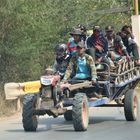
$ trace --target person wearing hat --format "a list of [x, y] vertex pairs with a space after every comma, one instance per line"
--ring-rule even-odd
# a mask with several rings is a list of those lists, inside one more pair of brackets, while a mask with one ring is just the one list
[[72, 57], [72, 56], [76, 55], [77, 51], [77, 44], [81, 41], [82, 35], [82, 33], [80, 29], [78, 28], [74, 28], [72, 32], [70, 32], [71, 37], [72, 36], [69, 40], [67, 44], [70, 56]]
[[74, 77], [71, 79], [82, 80], [91, 80], [94, 85], [96, 82], [97, 77], [95, 64], [92, 57], [89, 55], [85, 53], [85, 45], [82, 41], [77, 44], [77, 55], [72, 57], [65, 73], [65, 75], [62, 81], [67, 81], [70, 77], [73, 71], [74, 73]]
[[106, 34], [106, 38], [108, 42], [109, 48], [109, 57], [110, 57], [112, 61], [116, 61], [122, 58], [122, 56], [126, 56], [129, 61], [130, 57], [127, 51], [125, 46], [124, 45], [122, 40], [120, 36], [115, 34], [114, 27], [110, 25], [106, 27], [105, 30]]
[[89, 53], [97, 63], [105, 62], [106, 63], [110, 65], [110, 64], [107, 58], [108, 52], [108, 44], [107, 39], [103, 36], [100, 26], [94, 26], [93, 29], [93, 33], [87, 40], [86, 45], [87, 43], [87, 48], [89, 49]]
[[80, 23], [80, 24], [77, 25], [77, 29], [78, 27], [81, 31], [82, 35], [81, 39], [84, 41], [86, 41], [87, 37], [87, 29], [85, 25]]

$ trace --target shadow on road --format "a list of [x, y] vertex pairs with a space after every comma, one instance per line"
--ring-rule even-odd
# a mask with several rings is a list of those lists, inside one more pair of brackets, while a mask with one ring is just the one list
[[101, 116], [103, 117], [99, 116], [93, 117], [93, 116], [89, 118], [89, 124], [96, 124], [105, 122], [110, 121], [126, 121], [122, 118], [121, 120], [120, 118], [116, 119], [116, 117], [109, 117]]
[[[104, 127], [107, 126], [113, 125], [113, 127], [115, 127], [119, 125], [125, 125], [130, 123], [132, 122], [127, 122], [125, 119], [124, 113], [122, 108], [114, 109], [110, 111], [109, 111], [107, 107], [106, 111], [104, 107], [102, 110], [98, 110], [98, 109], [94, 111], [91, 110], [89, 120], [89, 127], [93, 127], [93, 125], [95, 129], [104, 126]], [[73, 124], [72, 121], [65, 121], [64, 117], [62, 116], [61, 116], [57, 118], [49, 117], [46, 115], [44, 116], [39, 117], [38, 128], [37, 127], [37, 132], [48, 132], [52, 131], [65, 132], [74, 132]], [[21, 118], [16, 122], [17, 121], [13, 121], [8, 124], [13, 127], [12, 128], [4, 131], [10, 132], [21, 133], [25, 132], [22, 124], [22, 118]], [[138, 116], [138, 121], [139, 123], [140, 119]], [[139, 113], [140, 115], [140, 111], [139, 109]], [[33, 133], [35, 132], [31, 132], [29, 133]], [[107, 112], [108, 111], [110, 112]]]
[[[73, 132], [74, 131], [72, 121], [65, 121], [63, 117], [53, 118], [46, 118], [44, 117], [42, 118], [43, 117], [39, 118], [38, 128], [36, 132], [57, 131], [69, 132]], [[125, 120], [123, 119], [116, 119], [116, 117], [112, 117], [106, 116], [108, 117], [102, 116], [103, 117], [99, 116], [95, 116], [97, 117], [92, 116], [92, 118], [90, 115], [89, 122], [89, 126], [93, 124], [95, 127], [98, 124], [105, 123], [109, 121], [114, 122], [119, 121], [117, 122], [121, 121], [120, 122], [124, 121], [125, 123]], [[22, 126], [22, 122], [18, 123], [13, 124], [15, 123], [11, 124], [13, 125], [13, 129], [6, 130], [6, 131], [11, 132], [15, 132], [20, 133], [24, 132], [24, 130]], [[19, 124], [18, 127], [20, 124], [20, 128], [16, 128], [16, 126], [14, 129], [14, 125], [16, 125]], [[34, 133], [35, 132], [31, 132], [29, 133]], [[26, 132], [28, 133], [30, 132]]]

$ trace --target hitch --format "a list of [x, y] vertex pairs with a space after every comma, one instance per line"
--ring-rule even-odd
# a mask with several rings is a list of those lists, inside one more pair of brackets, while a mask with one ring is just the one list
[[53, 116], [55, 118], [59, 116], [59, 115], [63, 115], [67, 110], [66, 108], [53, 108], [49, 109], [40, 109], [34, 110], [33, 115], [43, 115], [48, 114], [49, 116]]

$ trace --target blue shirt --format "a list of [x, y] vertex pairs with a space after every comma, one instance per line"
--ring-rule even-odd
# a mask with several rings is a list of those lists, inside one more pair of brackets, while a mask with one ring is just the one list
[[87, 66], [85, 55], [83, 58], [79, 57], [78, 58], [78, 62], [77, 67], [78, 65], [78, 70], [75, 77], [79, 79], [85, 79], [90, 77], [90, 72]]

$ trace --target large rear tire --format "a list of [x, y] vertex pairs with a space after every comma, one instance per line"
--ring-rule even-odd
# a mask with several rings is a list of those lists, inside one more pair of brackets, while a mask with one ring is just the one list
[[124, 109], [125, 117], [127, 121], [136, 121], [138, 114], [138, 96], [135, 91], [136, 90], [130, 90], [126, 93], [124, 101]]
[[38, 121], [37, 116], [33, 114], [34, 111], [37, 105], [37, 95], [33, 94], [28, 94], [24, 96], [23, 105], [23, 110], [22, 115], [23, 121], [22, 119], [24, 130], [27, 131], [36, 131], [38, 125]]
[[73, 103], [72, 112], [73, 124], [75, 131], [86, 131], [88, 126], [89, 121], [89, 117], [88, 104], [87, 96], [83, 93], [77, 93], [74, 98]]

